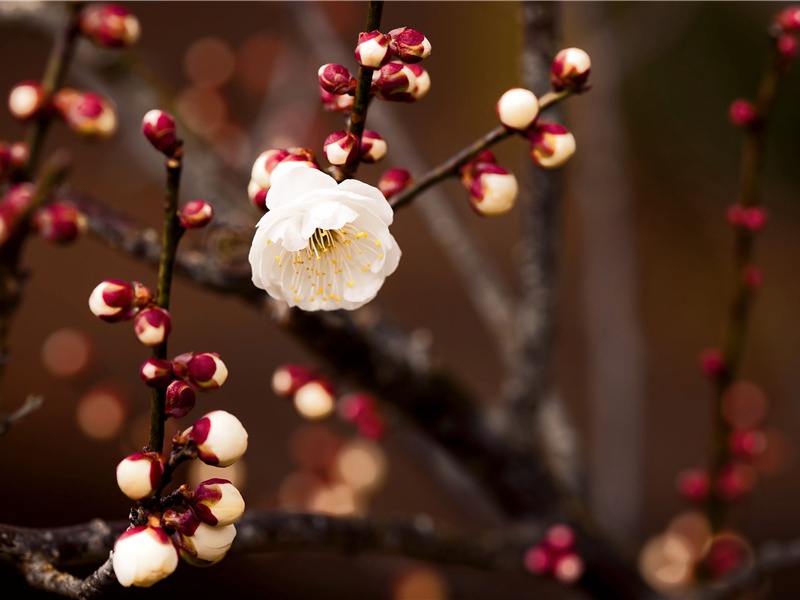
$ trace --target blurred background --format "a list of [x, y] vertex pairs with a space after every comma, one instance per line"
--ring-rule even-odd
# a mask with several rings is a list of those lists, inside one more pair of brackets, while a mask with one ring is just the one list
[[[578, 154], [565, 170], [554, 385], [580, 435], [594, 500], [602, 521], [630, 556], [686, 506], [674, 487], [677, 473], [705, 462], [712, 390], [697, 370], [697, 353], [719, 341], [730, 274], [732, 235], [723, 215], [736, 198], [741, 133], [726, 121], [731, 100], [754, 95], [767, 52], [766, 27], [782, 4], [767, 2], [618, 3], [568, 2], [562, 5], [563, 47], [580, 46], [592, 55], [592, 92], [567, 101], [563, 118], [577, 138]], [[355, 72], [352, 48], [365, 19], [366, 3], [172, 2], [128, 4], [143, 25], [140, 43], [120, 55], [82, 43], [65, 84], [109, 94], [120, 113], [120, 131], [110, 143], [81, 142], [60, 124], [53, 128], [44, 153], [68, 146], [76, 158], [69, 182], [150, 226], [158, 227], [163, 195], [163, 162], [138, 131], [142, 115], [151, 108], [164, 108], [179, 116], [187, 139], [182, 199], [207, 199], [231, 228], [253, 228], [258, 216], [245, 195], [252, 160], [267, 147], [308, 146], [320, 157], [323, 137], [344, 125], [341, 115], [321, 112], [315, 75], [320, 64], [340, 61]], [[0, 438], [0, 469], [7, 481], [0, 502], [0, 521], [21, 526], [53, 526], [126, 517], [131, 503], [118, 491], [113, 474], [118, 460], [146, 444], [149, 391], [139, 382], [138, 367], [150, 354], [136, 341], [128, 324], [109, 325], [94, 318], [85, 302], [101, 279], [138, 280], [155, 289], [155, 272], [89, 238], [65, 248], [32, 240], [23, 259], [31, 274], [10, 336], [14, 355], [2, 386], [2, 408], [9, 413], [31, 392], [44, 395], [44, 408]], [[353, 427], [337, 419], [311, 425], [269, 388], [272, 371], [284, 362], [317, 362], [259, 311], [235, 298], [219, 296], [178, 280], [173, 290], [171, 352], [218, 351], [231, 373], [223, 389], [198, 398], [198, 407], [181, 427], [208, 410], [223, 408], [237, 414], [250, 432], [250, 448], [234, 477], [251, 508], [292, 505], [383, 517], [423, 513], [440, 523], [478, 527], [503, 523], [495, 509], [463, 480], [442, 482], [440, 454], [388, 410], [389, 431], [379, 446], [366, 449], [377, 480], [367, 493], [333, 485], [337, 456], [360, 441]], [[770, 407], [765, 423], [769, 441], [754, 492], [733, 511], [752, 543], [800, 536], [795, 499], [800, 491], [795, 450], [800, 434], [799, 236], [800, 72], [795, 68], [781, 88], [769, 137], [763, 192], [771, 219], [755, 250], [765, 281], [755, 307], [741, 373], [763, 391]], [[423, 64], [432, 77], [431, 91], [420, 103], [383, 106], [399, 122], [423, 161], [433, 166], [495, 126], [494, 102], [505, 90], [519, 84], [519, 4], [510, 2], [386, 2], [382, 30], [408, 25], [425, 33], [434, 49]], [[125, 593], [159, 598], [192, 591], [230, 590], [234, 580], [238, 597], [519, 598], [527, 577], [424, 566], [406, 559], [314, 553], [231, 558], [200, 572], [188, 566], [150, 590]], [[368, 309], [409, 329], [489, 407], [499, 402], [503, 373], [491, 341], [459, 281], [420, 210], [414, 207], [399, 211], [392, 230], [404, 253], [401, 265]], [[41, 76], [63, 6], [50, 1], [0, 4], [1, 89]], [[452, 212], [512, 290], [517, 290], [518, 220], [516, 213], [492, 220], [476, 218], [458, 181], [442, 185]], [[500, 164], [520, 173], [528, 164], [525, 141], [512, 138], [496, 149]], [[358, 176], [373, 184], [387, 167], [405, 165], [389, 144], [389, 163], [363, 167]], [[22, 140], [24, 127], [0, 113], [0, 140]], [[2, 566], [3, 588], [32, 597], [9, 567]], [[773, 597], [784, 597], [794, 582], [789, 574], [775, 578]], [[188, 233], [182, 244], [190, 249], [210, 242], [202, 234]], [[185, 472], [197, 482], [209, 475]], [[543, 598], [561, 594], [547, 587]]]

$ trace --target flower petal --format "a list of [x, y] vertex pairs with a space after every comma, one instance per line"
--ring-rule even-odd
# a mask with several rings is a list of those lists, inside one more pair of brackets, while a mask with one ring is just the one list
[[266, 201], [267, 207], [271, 210], [281, 207], [296, 201], [306, 195], [324, 190], [333, 189], [337, 187], [336, 181], [328, 175], [318, 170], [297, 162], [285, 162], [277, 164], [270, 177], [271, 186]]

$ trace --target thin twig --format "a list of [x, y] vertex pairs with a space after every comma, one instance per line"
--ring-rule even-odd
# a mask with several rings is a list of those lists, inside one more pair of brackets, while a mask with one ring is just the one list
[[40, 408], [43, 404], [44, 400], [42, 396], [38, 395], [29, 395], [18, 409], [13, 414], [6, 416], [0, 412], [0, 436], [6, 433], [11, 427], [25, 418]]

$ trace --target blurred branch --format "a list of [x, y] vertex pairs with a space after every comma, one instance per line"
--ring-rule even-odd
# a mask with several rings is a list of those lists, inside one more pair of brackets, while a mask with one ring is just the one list
[[25, 418], [32, 413], [39, 409], [43, 404], [44, 400], [42, 396], [38, 395], [29, 395], [18, 409], [10, 415], [6, 415], [0, 412], [0, 437], [4, 434], [14, 425]]

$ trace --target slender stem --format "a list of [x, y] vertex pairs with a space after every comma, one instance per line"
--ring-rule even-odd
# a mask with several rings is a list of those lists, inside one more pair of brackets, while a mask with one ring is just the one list
[[[164, 227], [162, 235], [162, 247], [159, 268], [156, 304], [165, 310], [169, 310], [172, 276], [174, 271], [178, 244], [184, 230], [180, 224], [177, 215], [180, 180], [182, 165], [182, 152], [180, 149], [176, 155], [167, 159], [167, 188], [164, 212]], [[163, 451], [166, 390], [165, 388], [155, 388], [152, 393], [150, 416], [150, 437], [148, 446], [151, 451], [159, 452]], [[164, 342], [153, 348], [152, 357], [158, 359], [167, 359], [167, 338]]]
[[[353, 106], [349, 120], [348, 131], [357, 137], [360, 145], [365, 125], [370, 98], [370, 90], [374, 69], [360, 65], [357, 76], [357, 84]], [[365, 31], [369, 32], [380, 29], [383, 6], [383, 0], [371, 0], [369, 3]], [[352, 164], [333, 169], [333, 176], [339, 181], [353, 177], [360, 161], [356, 161]]]
[[[728, 502], [719, 492], [714, 484], [730, 460], [729, 440], [731, 427], [722, 414], [722, 396], [738, 375], [753, 298], [753, 288], [748, 285], [745, 275], [752, 262], [754, 246], [754, 233], [743, 228], [737, 228], [734, 241], [732, 278], [726, 319], [723, 330], [721, 346], [725, 368], [716, 380], [713, 392], [713, 409], [709, 472], [712, 487], [705, 504], [705, 509], [712, 527], [716, 531], [724, 527], [728, 510]], [[779, 80], [785, 71], [786, 61], [778, 53], [773, 43], [771, 58], [762, 77], [755, 104], [757, 116], [753, 125], [748, 128], [742, 150], [738, 203], [745, 208], [752, 208], [761, 205], [759, 190], [764, 157], [766, 127]]]
[[[468, 162], [473, 156], [518, 132], [500, 125], [495, 128], [436, 167], [418, 179], [401, 193], [388, 199], [390, 204], [395, 209], [408, 203], [425, 190], [448, 177], [457, 175], [460, 168]], [[566, 89], [558, 92], [552, 91], [542, 96], [539, 101], [541, 111], [563, 100], [573, 93], [572, 90]]]

